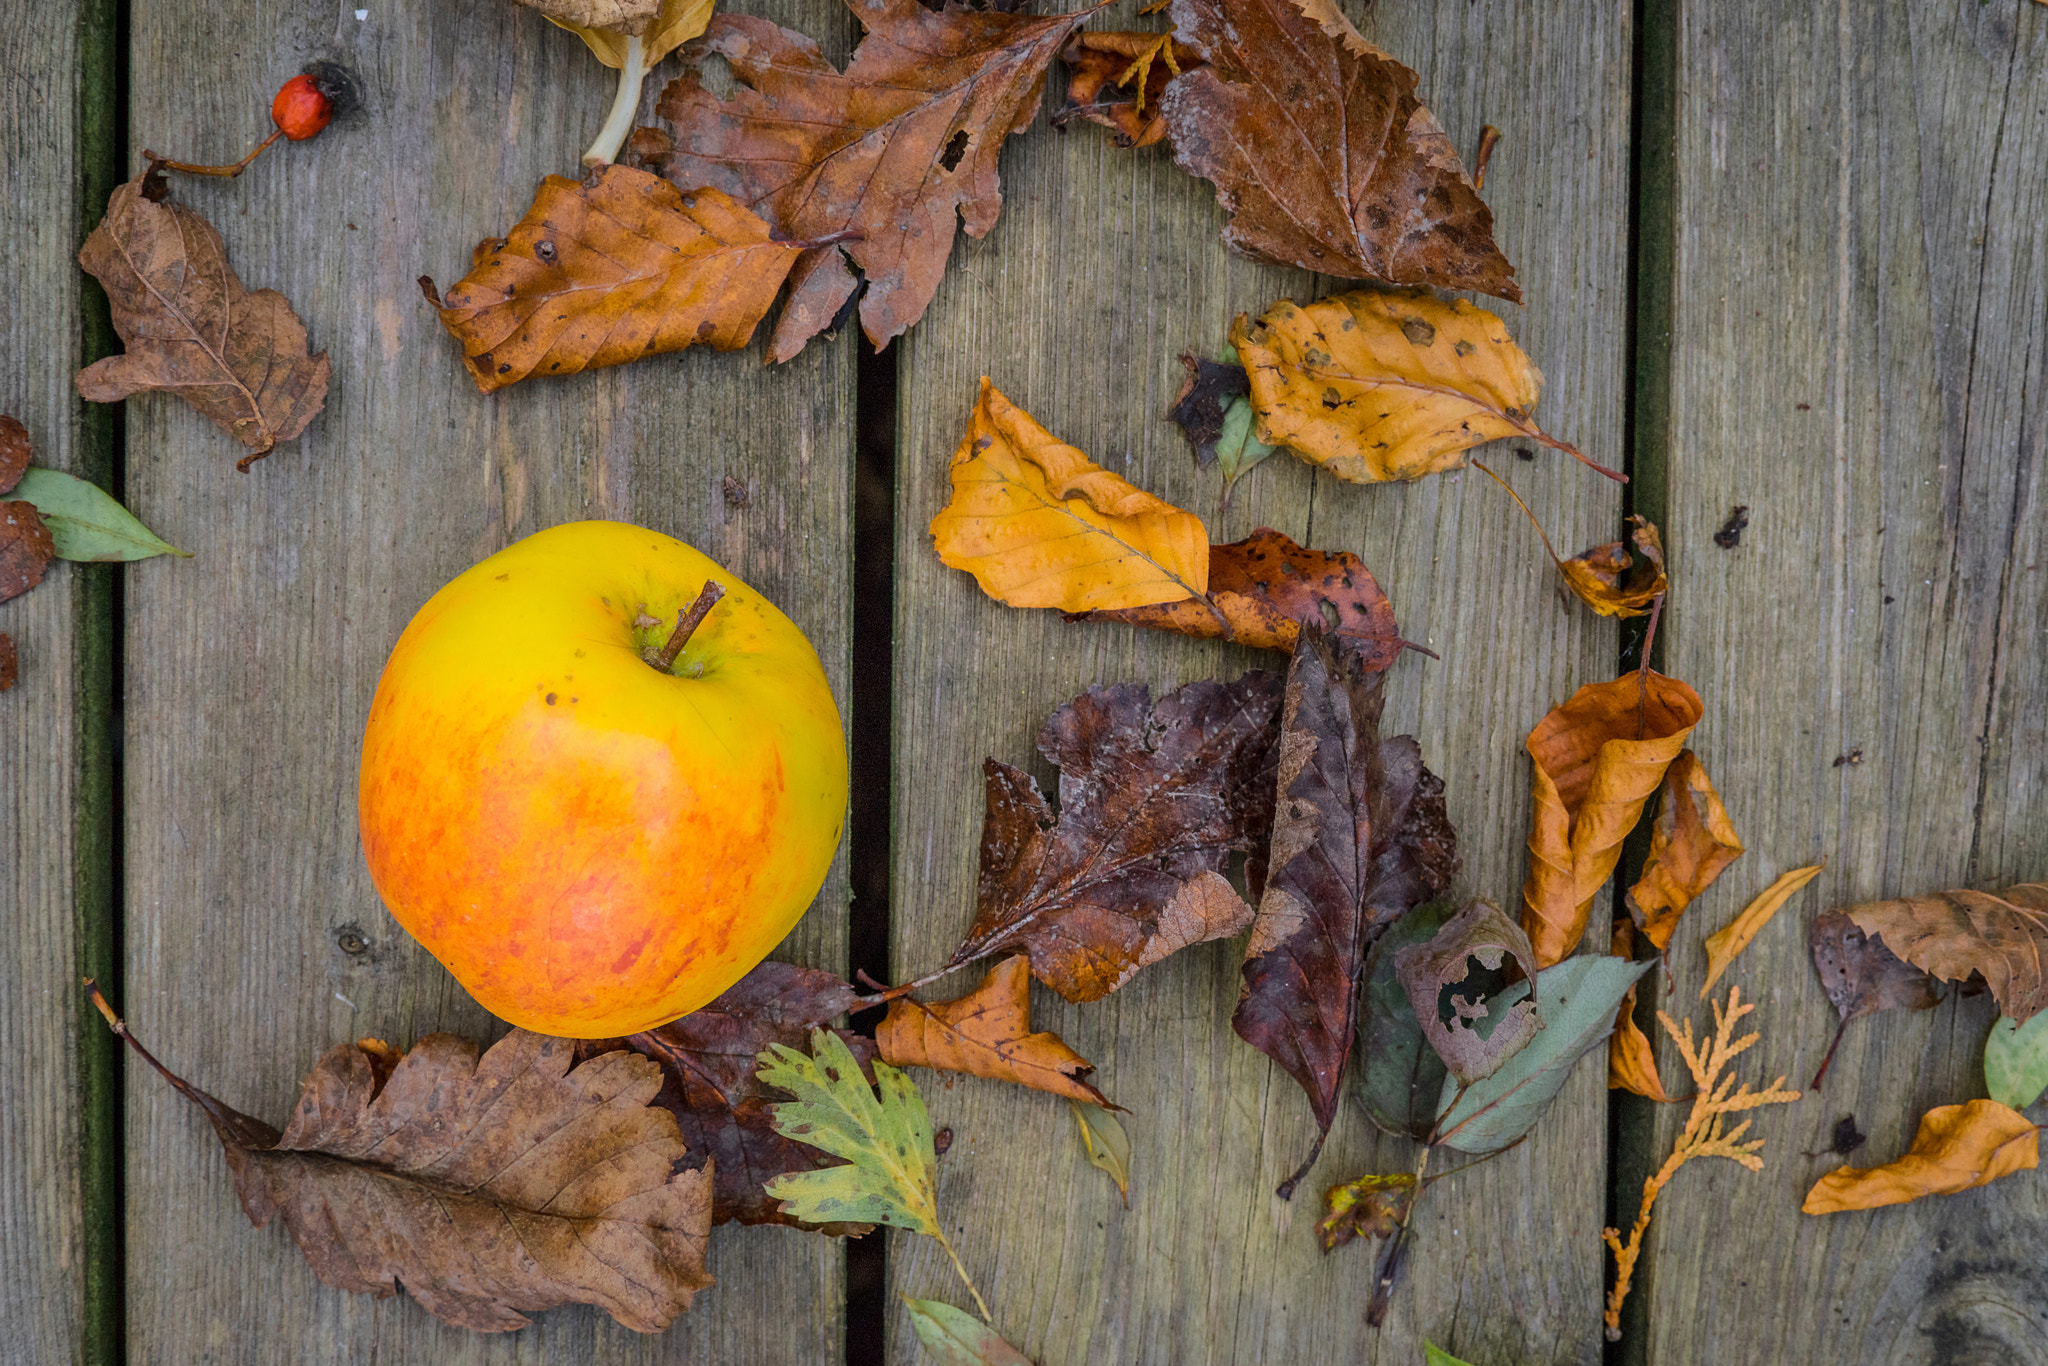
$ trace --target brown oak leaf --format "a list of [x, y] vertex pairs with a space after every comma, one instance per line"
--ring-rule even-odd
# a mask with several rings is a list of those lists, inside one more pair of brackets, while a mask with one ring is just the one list
[[31, 454], [31, 443], [25, 427], [12, 415], [0, 415], [0, 495], [10, 491], [18, 483], [28, 466]]
[[895, 1066], [921, 1066], [1005, 1081], [1110, 1108], [1107, 1098], [1085, 1079], [1095, 1069], [1054, 1033], [1030, 1031], [1029, 960], [1020, 954], [1000, 961], [972, 993], [952, 1001], [925, 1004], [902, 996], [890, 1002], [886, 1018], [877, 1030], [875, 1042], [882, 1060]]
[[1626, 896], [1627, 908], [1646, 939], [1661, 952], [1667, 949], [1682, 912], [1745, 851], [1724, 806], [1695, 752], [1684, 750], [1665, 772], [1649, 850], [1641, 875]]
[[1832, 910], [1816, 918], [1809, 929], [1809, 951], [1825, 991], [1840, 1016], [1838, 1030], [1811, 1085], [1818, 1089], [1849, 1022], [1867, 1015], [1891, 1008], [1926, 1010], [1938, 1005], [1943, 995], [1931, 975], [1895, 956], [1880, 939], [1865, 934], [1844, 911]]
[[[847, 0], [867, 33], [844, 73], [835, 70], [812, 39], [759, 18], [719, 13], [692, 50], [724, 57], [741, 88], [722, 101], [693, 73], [669, 84], [656, 109], [678, 132], [659, 169], [679, 185], [716, 187], [764, 217], [791, 240], [845, 239], [813, 250], [829, 257], [844, 253], [867, 277], [858, 312], [869, 340], [879, 348], [921, 318], [938, 287], [959, 221], [977, 239], [992, 230], [1002, 202], [996, 162], [1002, 142], [1034, 119], [1047, 65], [1092, 9], [1044, 18], [949, 3], [938, 11], [911, 0]], [[856, 281], [842, 265], [802, 269], [769, 347], [771, 361], [789, 360], [851, 299]]]
[[0, 603], [19, 596], [38, 584], [55, 553], [54, 537], [33, 503], [18, 501], [0, 501]]
[[1476, 1026], [1491, 1015], [1480, 991], [1474, 990], [1472, 1000], [1454, 993], [1449, 1000], [1455, 1018], [1443, 1021], [1440, 998], [1470, 977], [1470, 959], [1487, 969], [1498, 969], [1511, 954], [1525, 978], [1535, 978], [1534, 956], [1527, 935], [1492, 902], [1479, 898], [1442, 926], [1431, 940], [1404, 948], [1395, 958], [1396, 977], [1409, 997], [1426, 1040], [1462, 1084], [1469, 1085], [1494, 1074], [1533, 1037], [1540, 1026], [1533, 997], [1526, 997], [1492, 1020], [1485, 1035]]
[[98, 360], [74, 377], [79, 394], [90, 401], [114, 402], [139, 392], [162, 390], [177, 394], [252, 452], [237, 462], [243, 472], [280, 442], [297, 437], [323, 406], [332, 367], [325, 352], [309, 355], [305, 326], [282, 293], [268, 289], [249, 292], [227, 261], [221, 236], [196, 210], [167, 202], [154, 202], [142, 192], [148, 173], [114, 189], [105, 217], [79, 251], [79, 264], [105, 287], [126, 353]]
[[724, 351], [746, 346], [802, 248], [772, 239], [766, 223], [717, 189], [681, 192], [659, 176], [613, 164], [582, 183], [553, 175], [544, 180], [528, 213], [506, 238], [481, 242], [471, 270], [436, 303], [439, 319], [461, 346], [465, 366], [482, 392], [490, 393], [532, 375], [564, 376], [702, 344]]
[[1197, 52], [1167, 35], [1148, 32], [1098, 32], [1085, 30], [1075, 34], [1060, 52], [1060, 58], [1071, 70], [1066, 105], [1054, 119], [1058, 125], [1077, 115], [1110, 129], [1116, 146], [1139, 149], [1157, 143], [1168, 131], [1159, 102], [1170, 80], [1202, 64]]
[[1902, 959], [1945, 981], [1965, 981], [1975, 974], [1981, 976], [2004, 1015], [2021, 1024], [2048, 1006], [2048, 883], [2015, 884], [1999, 894], [1967, 890], [1951, 890], [1918, 897], [1870, 902], [1846, 908], [1845, 913], [1865, 934], [1881, 937], [1888, 948]]
[[1938, 1107], [1924, 1114], [1909, 1152], [1891, 1163], [1868, 1169], [1841, 1167], [1824, 1174], [1809, 1191], [1800, 1209], [1811, 1216], [1911, 1202], [1926, 1195], [1951, 1194], [1978, 1187], [2015, 1172], [2036, 1169], [2039, 1159], [2039, 1129], [2022, 1115], [1997, 1101], [1980, 1099], [1963, 1104]]
[[1494, 243], [1492, 215], [1465, 174], [1453, 145], [1416, 93], [1416, 73], [1362, 39], [1331, 0], [1173, 0], [1170, 9], [1176, 35], [1209, 64], [1173, 80], [1161, 99], [1179, 166], [1214, 183], [1229, 220], [1225, 241], [1247, 255], [1331, 275], [1481, 292], [1520, 303], [1522, 294], [1512, 267]]

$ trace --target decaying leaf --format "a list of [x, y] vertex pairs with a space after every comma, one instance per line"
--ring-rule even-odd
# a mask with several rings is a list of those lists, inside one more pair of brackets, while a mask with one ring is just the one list
[[[847, 0], [867, 33], [843, 74], [834, 69], [811, 38], [754, 17], [720, 13], [694, 50], [723, 57], [741, 88], [722, 101], [693, 73], [670, 84], [656, 108], [678, 134], [660, 169], [678, 185], [709, 185], [730, 194], [794, 241], [841, 240], [813, 250], [849, 257], [867, 277], [858, 312], [869, 340], [881, 347], [923, 316], [943, 273], [959, 221], [977, 239], [992, 230], [1001, 204], [996, 155], [1005, 138], [1032, 122], [1048, 64], [1092, 9], [1044, 18], [952, 3], [935, 12], [912, 0]], [[770, 345], [770, 360], [788, 360], [851, 299], [856, 278], [842, 266], [802, 274]]]
[[1881, 940], [1867, 935], [1842, 911], [1834, 910], [1817, 917], [1809, 929], [1809, 952], [1829, 998], [1841, 1017], [1837, 1032], [1811, 1084], [1818, 1090], [1849, 1023], [1857, 1018], [1890, 1008], [1928, 1009], [1938, 1004], [1942, 995], [1932, 976], [1896, 957]]
[[953, 1305], [933, 1300], [905, 1299], [919, 1340], [937, 1366], [1032, 1366], [1031, 1362], [985, 1323]]
[[481, 392], [490, 393], [532, 375], [565, 376], [705, 343], [720, 351], [746, 346], [802, 248], [771, 239], [767, 224], [715, 188], [681, 192], [657, 175], [614, 164], [582, 183], [554, 175], [544, 179], [528, 212], [505, 239], [487, 239], [478, 247], [472, 269], [436, 303], [439, 319], [461, 346], [465, 365]]
[[163, 554], [190, 556], [158, 538], [117, 501], [90, 482], [56, 470], [32, 467], [22, 476], [15, 490], [16, 496], [34, 505], [49, 531], [55, 555], [61, 559], [92, 562], [135, 561]]
[[1791, 896], [1820, 873], [1827, 866], [1824, 858], [1821, 863], [1788, 871], [1777, 878], [1728, 924], [1704, 941], [1709, 970], [1699, 996], [1703, 999], [1732, 961], [1741, 953]]
[[2039, 1129], [2022, 1115], [1997, 1101], [1978, 1099], [1965, 1104], [1936, 1107], [1923, 1116], [1909, 1153], [1886, 1165], [1865, 1169], [1842, 1167], [1822, 1175], [1806, 1196], [1800, 1210], [1811, 1215], [1870, 1209], [1976, 1188], [2015, 1172], [2037, 1168], [2039, 1156]]
[[1359, 1098], [1375, 1124], [1384, 1131], [1422, 1143], [1434, 1128], [1446, 1070], [1442, 1059], [1425, 1039], [1412, 1002], [1396, 976], [1396, 954], [1410, 945], [1427, 943], [1455, 911], [1449, 902], [1422, 904], [1396, 921], [1371, 945], [1365, 966], [1361, 998]]
[[10, 636], [5, 633], [0, 633], [0, 693], [9, 690], [15, 685], [18, 675], [18, 653], [14, 642]]
[[1116, 145], [1130, 149], [1153, 145], [1166, 135], [1166, 125], [1159, 103], [1169, 80], [1202, 63], [1197, 53], [1166, 34], [1143, 32], [1098, 32], [1085, 30], [1075, 33], [1058, 55], [1071, 71], [1063, 118], [1078, 116], [1110, 129]]
[[1107, 1108], [1109, 1101], [1085, 1079], [1095, 1069], [1054, 1033], [1030, 1031], [1029, 960], [1019, 954], [997, 963], [973, 992], [952, 1002], [922, 1003], [903, 995], [891, 1001], [875, 1040], [881, 1059], [895, 1066], [920, 1066], [953, 1071], [1017, 1084]]
[[196, 210], [167, 202], [154, 202], [142, 192], [148, 173], [114, 189], [105, 217], [79, 251], [79, 264], [105, 287], [126, 353], [98, 360], [74, 378], [80, 396], [95, 402], [115, 402], [140, 392], [162, 390], [177, 394], [250, 451], [236, 466], [244, 471], [280, 443], [298, 436], [323, 406], [331, 369], [326, 353], [309, 354], [305, 326], [282, 294], [272, 289], [248, 292], [227, 261], [219, 233]]
[[55, 555], [54, 542], [50, 531], [33, 504], [26, 501], [0, 501], [0, 603], [14, 598], [40, 583], [45, 569]]
[[1980, 974], [2004, 1015], [2022, 1023], [2048, 1006], [2048, 882], [2012, 885], [2001, 894], [1957, 889], [1914, 898], [1871, 902], [1846, 908], [1845, 913], [1865, 934], [1881, 937], [1893, 954], [1945, 981], [1963, 981]]
[[1416, 93], [1416, 73], [1363, 40], [1331, 0], [1176, 0], [1169, 6], [1176, 36], [1208, 63], [1174, 80], [1161, 99], [1179, 166], [1214, 183], [1226, 214], [1225, 240], [1242, 254], [1331, 275], [1475, 291], [1521, 302], [1512, 266], [1494, 244], [1492, 215], [1464, 173], [1455, 149]]
[[[1831, 1135], [1829, 1144], [1823, 1152], [1834, 1155], [1845, 1156], [1859, 1148], [1867, 1141], [1867, 1136], [1860, 1131], [1852, 1114], [1838, 1120]], [[1808, 1156], [1819, 1156], [1821, 1153], [1807, 1153]]]
[[983, 379], [970, 426], [949, 467], [953, 496], [929, 526], [942, 563], [971, 572], [988, 595], [1019, 607], [1054, 607], [1079, 612], [1202, 598], [1208, 587], [1210, 550], [1201, 519], [1153, 497], [1093, 463], [1081, 451], [1060, 441]]
[[1517, 437], [1550, 445], [1584, 460], [1578, 451], [1542, 433], [1531, 417], [1543, 379], [1495, 315], [1462, 300], [1444, 301], [1426, 291], [1359, 291], [1326, 298], [1304, 307], [1282, 299], [1254, 321], [1239, 314], [1229, 339], [1246, 368], [1259, 439], [1289, 448], [1340, 478], [1361, 483], [1414, 479], [1463, 466], [1469, 448], [1500, 438]]
[[[1459, 1082], [1468, 1085], [1495, 1073], [1535, 1035], [1540, 1026], [1534, 1001], [1526, 999], [1496, 1014], [1474, 990], [1471, 1000], [1453, 990], [1467, 980], [1473, 959], [1488, 970], [1499, 969], [1511, 955], [1527, 978], [1537, 973], [1528, 936], [1493, 903], [1479, 898], [1444, 924], [1430, 941], [1402, 949], [1395, 959], [1396, 976], [1408, 996], [1425, 1038]], [[1446, 1022], [1442, 1017], [1445, 994], [1454, 1018]]]
[[1303, 621], [1313, 623], [1338, 640], [1370, 671], [1385, 670], [1404, 650], [1389, 601], [1364, 563], [1354, 553], [1309, 550], [1278, 531], [1262, 527], [1240, 542], [1210, 546], [1205, 596], [1175, 602], [1072, 614], [1074, 620], [1117, 621], [1204, 638], [1224, 637], [1239, 645], [1289, 651], [1295, 648]]
[[32, 451], [31, 441], [24, 425], [11, 415], [0, 414], [0, 495], [9, 492], [19, 480], [28, 466]]
[[2048, 1012], [2042, 1012], [2023, 1025], [2005, 1016], [1994, 1023], [1985, 1047], [1984, 1070], [1989, 1098], [2016, 1110], [2029, 1108], [2048, 1092]]
[[1325, 1194], [1326, 1215], [1315, 1227], [1324, 1254], [1363, 1236], [1374, 1239], [1389, 1238], [1396, 1232], [1418, 1193], [1418, 1181], [1413, 1173], [1371, 1174], [1329, 1188]]
[[[1662, 1085], [1651, 1040], [1636, 1023], [1637, 984], [1631, 984], [1617, 1013], [1615, 1031], [1609, 1038], [1609, 1089], [1622, 1089], [1658, 1102], [1669, 1102], [1673, 1099]], [[1633, 958], [1633, 932], [1630, 922], [1618, 921], [1613, 929], [1612, 954], [1626, 961]]]
[[1555, 561], [1570, 591], [1602, 616], [1625, 618], [1646, 615], [1654, 599], [1668, 590], [1660, 535], [1655, 525], [1640, 515], [1633, 515], [1630, 539], [1636, 548], [1634, 557], [1622, 541], [1595, 546], [1568, 560]]
[[1641, 874], [1627, 895], [1627, 908], [1646, 939], [1661, 952], [1667, 950], [1681, 913], [1745, 850], [1721, 801], [1697, 755], [1688, 749], [1681, 752], [1665, 772], [1661, 787], [1659, 810], [1654, 820], [1649, 851]]
[[1534, 763], [1534, 812], [1528, 845], [1532, 864], [1523, 891], [1523, 926], [1530, 936], [1540, 967], [1560, 962], [1576, 948], [1585, 931], [1593, 898], [1606, 886], [1619, 859], [1621, 844], [1704, 711], [1698, 695], [1685, 683], [1645, 669], [1605, 683], [1588, 685], [1540, 720], [1525, 742]]
[[[1225, 358], [1213, 360], [1182, 352], [1180, 360], [1187, 373], [1181, 388], [1166, 416], [1179, 427], [1194, 452], [1199, 466], [1206, 467], [1216, 462], [1227, 411], [1250, 396], [1247, 374], [1232, 349], [1226, 348]], [[1077, 36], [1077, 40], [1105, 36], [1085, 32]]]
[[1098, 685], [1059, 709], [1040, 732], [1038, 750], [1061, 770], [1057, 819], [1030, 775], [990, 758], [985, 765], [987, 810], [982, 835], [977, 917], [968, 936], [948, 962], [949, 968], [992, 954], [1025, 952], [1037, 977], [1071, 1001], [1098, 1000], [1143, 968], [1181, 948], [1241, 932], [1253, 914], [1222, 873], [1230, 853], [1263, 847], [1272, 818], [1274, 737], [1282, 690], [1278, 675], [1256, 670], [1231, 683], [1194, 682], [1154, 704], [1143, 685]]
[[1077, 1122], [1088, 1162], [1109, 1175], [1118, 1188], [1123, 1204], [1127, 1209], [1131, 1166], [1131, 1145], [1128, 1137], [1114, 1113], [1102, 1106], [1069, 1100]]

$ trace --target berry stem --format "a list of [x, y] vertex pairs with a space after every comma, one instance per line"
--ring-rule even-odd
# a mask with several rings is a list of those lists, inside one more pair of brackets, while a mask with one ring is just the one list
[[674, 664], [691, 636], [725, 594], [725, 588], [715, 581], [707, 581], [694, 603], [687, 609], [679, 612], [676, 626], [660, 652], [649, 651], [647, 657], [649, 662], [665, 672], [672, 672]]
[[284, 130], [280, 126], [236, 163], [218, 166], [186, 163], [161, 157], [152, 151], [145, 149], [143, 155], [154, 167], [165, 168], [188, 174], [230, 178], [239, 176], [259, 154], [284, 135]]

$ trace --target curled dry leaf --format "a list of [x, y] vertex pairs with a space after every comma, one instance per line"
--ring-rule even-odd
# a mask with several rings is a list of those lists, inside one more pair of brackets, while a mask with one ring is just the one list
[[1522, 927], [1529, 933], [1540, 967], [1560, 962], [1576, 948], [1588, 922], [1592, 901], [1612, 876], [1622, 843], [1703, 713], [1702, 701], [1686, 683], [1646, 670], [1585, 687], [1539, 722], [1525, 742], [1534, 763], [1534, 809], [1529, 840], [1530, 870], [1523, 891]]
[[0, 495], [11, 491], [27, 469], [31, 456], [31, 443], [25, 427], [12, 415], [0, 415]]
[[1792, 895], [1819, 874], [1827, 866], [1824, 858], [1821, 863], [1788, 871], [1776, 879], [1728, 924], [1704, 941], [1709, 970], [1699, 996], [1703, 999], [1729, 965], [1748, 945]]
[[1698, 756], [1688, 749], [1681, 752], [1665, 772], [1648, 855], [1641, 874], [1627, 895], [1627, 908], [1646, 939], [1661, 952], [1667, 950], [1680, 915], [1745, 849]]
[[1203, 598], [1208, 586], [1210, 551], [1201, 519], [1149, 495], [1090, 461], [1081, 451], [1060, 441], [984, 379], [968, 430], [950, 465], [953, 498], [933, 519], [929, 529], [942, 563], [971, 572], [988, 595], [1018, 607], [1054, 607], [1079, 612]]
[[1328, 1188], [1325, 1197], [1326, 1214], [1315, 1227], [1324, 1254], [1364, 1236], [1374, 1239], [1390, 1238], [1404, 1221], [1419, 1191], [1418, 1181], [1414, 1173], [1371, 1174]]
[[1471, 959], [1492, 971], [1512, 955], [1525, 977], [1533, 978], [1537, 972], [1528, 936], [1493, 903], [1479, 898], [1442, 926], [1429, 942], [1403, 948], [1395, 959], [1396, 976], [1408, 996], [1425, 1038], [1459, 1082], [1469, 1085], [1495, 1073], [1534, 1036], [1539, 1027], [1535, 1001], [1526, 998], [1496, 1014], [1474, 989], [1472, 999], [1452, 993], [1448, 1003], [1454, 1016], [1447, 1024], [1442, 1018], [1442, 997], [1468, 979]]
[[[1652, 1043], [1634, 1019], [1637, 1000], [1637, 984], [1631, 984], [1617, 1014], [1615, 1030], [1609, 1041], [1609, 1089], [1622, 1089], [1658, 1102], [1669, 1102], [1673, 1100], [1661, 1083]], [[1633, 929], [1628, 921], [1620, 921], [1613, 928], [1612, 955], [1625, 961], [1633, 958]]]
[[1098, 685], [1059, 709], [1040, 732], [1038, 750], [1061, 770], [1057, 818], [1030, 775], [990, 758], [985, 765], [987, 810], [982, 835], [977, 919], [946, 968], [992, 954], [1024, 952], [1038, 978], [1071, 1001], [1095, 1000], [1118, 988], [1143, 967], [1189, 945], [1239, 933], [1253, 914], [1222, 874], [1230, 853], [1264, 847], [1272, 819], [1274, 732], [1282, 693], [1279, 676], [1256, 670], [1229, 684], [1208, 680], [1190, 684], [1155, 704], [1144, 685]]
[[464, 364], [481, 391], [488, 394], [531, 375], [564, 376], [700, 344], [727, 351], [746, 345], [802, 248], [771, 239], [767, 224], [718, 190], [683, 191], [643, 171], [613, 164], [583, 183], [552, 175], [544, 180], [526, 217], [503, 239], [488, 239], [477, 248], [473, 268], [435, 304], [442, 324], [462, 346]]
[[1241, 253], [1330, 275], [1476, 291], [1521, 302], [1512, 267], [1494, 243], [1492, 215], [1464, 173], [1455, 149], [1416, 94], [1416, 73], [1365, 41], [1330, 0], [1172, 0], [1174, 33], [1209, 64], [1174, 80], [1161, 99], [1179, 166], [1214, 183], [1226, 214], [1225, 240]]
[[1908, 1154], [1881, 1167], [1862, 1169], [1843, 1167], [1822, 1175], [1800, 1206], [1803, 1213], [1814, 1215], [1875, 1208], [1976, 1188], [2006, 1175], [2038, 1167], [2040, 1130], [2022, 1115], [1996, 1101], [1980, 1099], [1963, 1104], [1938, 1107], [1924, 1115]]
[[54, 538], [34, 504], [24, 500], [0, 501], [0, 603], [18, 596], [39, 584], [45, 569], [55, 556]]
[[1076, 1118], [1088, 1163], [1109, 1175], [1116, 1185], [1125, 1208], [1129, 1205], [1128, 1198], [1131, 1164], [1131, 1146], [1128, 1136], [1113, 1112], [1101, 1106], [1070, 1100], [1069, 1104]]
[[74, 377], [80, 396], [95, 402], [115, 402], [140, 392], [162, 390], [178, 395], [250, 450], [236, 467], [245, 471], [280, 442], [297, 437], [324, 405], [331, 367], [326, 353], [309, 354], [305, 326], [282, 294], [270, 289], [249, 292], [229, 265], [219, 233], [194, 209], [152, 200], [143, 192], [147, 174], [114, 189], [105, 217], [79, 251], [79, 264], [105, 287], [126, 353], [98, 360]]
[[1116, 145], [1137, 149], [1157, 143], [1167, 132], [1160, 100], [1169, 81], [1202, 63], [1195, 51], [1165, 34], [1145, 32], [1099, 32], [1084, 30], [1073, 35], [1058, 55], [1071, 70], [1065, 107], [1057, 117], [1062, 121], [1076, 115], [1110, 129]]
[[1314, 623], [1339, 642], [1369, 671], [1386, 670], [1403, 651], [1391, 605], [1372, 574], [1355, 554], [1307, 549], [1280, 532], [1262, 526], [1241, 542], [1210, 546], [1206, 592], [1201, 599], [1075, 614], [1073, 620], [1116, 621], [1203, 638], [1224, 637], [1237, 644], [1292, 652], [1304, 622]]
[[1016, 1084], [1100, 1106], [1110, 1105], [1102, 1093], [1085, 1079], [1095, 1069], [1054, 1033], [1030, 1031], [1029, 960], [1020, 954], [998, 962], [971, 994], [949, 1002], [922, 1003], [905, 996], [892, 1000], [875, 1039], [882, 1060], [896, 1066], [920, 1066], [953, 1071]]
[[1660, 535], [1655, 525], [1640, 515], [1632, 515], [1630, 537], [1637, 553], [1632, 557], [1625, 543], [1618, 541], [1591, 548], [1570, 559], [1555, 562], [1570, 590], [1600, 615], [1621, 618], [1645, 616], [1654, 599], [1668, 590]]
[[1871, 902], [1846, 908], [1845, 913], [1865, 934], [1881, 937], [1893, 954], [1944, 981], [1963, 981], [1980, 974], [2004, 1015], [2022, 1023], [2048, 1006], [2048, 882], [2013, 885], [2000, 894], [1957, 889], [1914, 898]]

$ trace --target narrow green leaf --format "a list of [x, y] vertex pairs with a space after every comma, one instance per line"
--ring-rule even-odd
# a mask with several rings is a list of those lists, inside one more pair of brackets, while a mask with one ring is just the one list
[[1127, 1209], [1131, 1150], [1129, 1139], [1116, 1117], [1101, 1106], [1076, 1102], [1070, 1099], [1069, 1103], [1078, 1122], [1087, 1158], [1090, 1164], [1108, 1173], [1117, 1186]]
[[905, 1299], [919, 1340], [941, 1366], [1033, 1366], [1028, 1358], [974, 1316], [948, 1303], [932, 1300]]
[[1366, 961], [1360, 1043], [1364, 1065], [1359, 1075], [1358, 1096], [1368, 1115], [1384, 1132], [1423, 1141], [1434, 1127], [1446, 1069], [1443, 1061], [1425, 1040], [1409, 996], [1398, 981], [1393, 960], [1399, 949], [1429, 941], [1458, 908], [1451, 902], [1438, 902], [1415, 908], [1393, 924], [1374, 942]]
[[2037, 1102], [2048, 1089], [2048, 1011], [2041, 1011], [2020, 1025], [2007, 1016], [1994, 1023], [1986, 1044], [1984, 1068], [1989, 1098], [2016, 1110], [2023, 1110]]
[[819, 1029], [811, 1034], [812, 1057], [777, 1043], [761, 1054], [757, 1075], [763, 1083], [795, 1094], [796, 1100], [769, 1107], [776, 1132], [847, 1160], [848, 1165], [777, 1176], [764, 1185], [769, 1194], [782, 1202], [781, 1211], [809, 1223], [887, 1223], [938, 1237], [935, 1200], [935, 1150], [930, 1120], [918, 1089], [901, 1071], [877, 1060], [873, 1065], [876, 1087], [870, 1088], [850, 1050], [834, 1031]]
[[1471, 1366], [1471, 1364], [1446, 1352], [1425, 1340], [1425, 1366]]
[[165, 554], [190, 557], [154, 535], [114, 499], [93, 484], [59, 471], [31, 466], [8, 497], [33, 503], [49, 528], [58, 558], [76, 561], [134, 561]]

